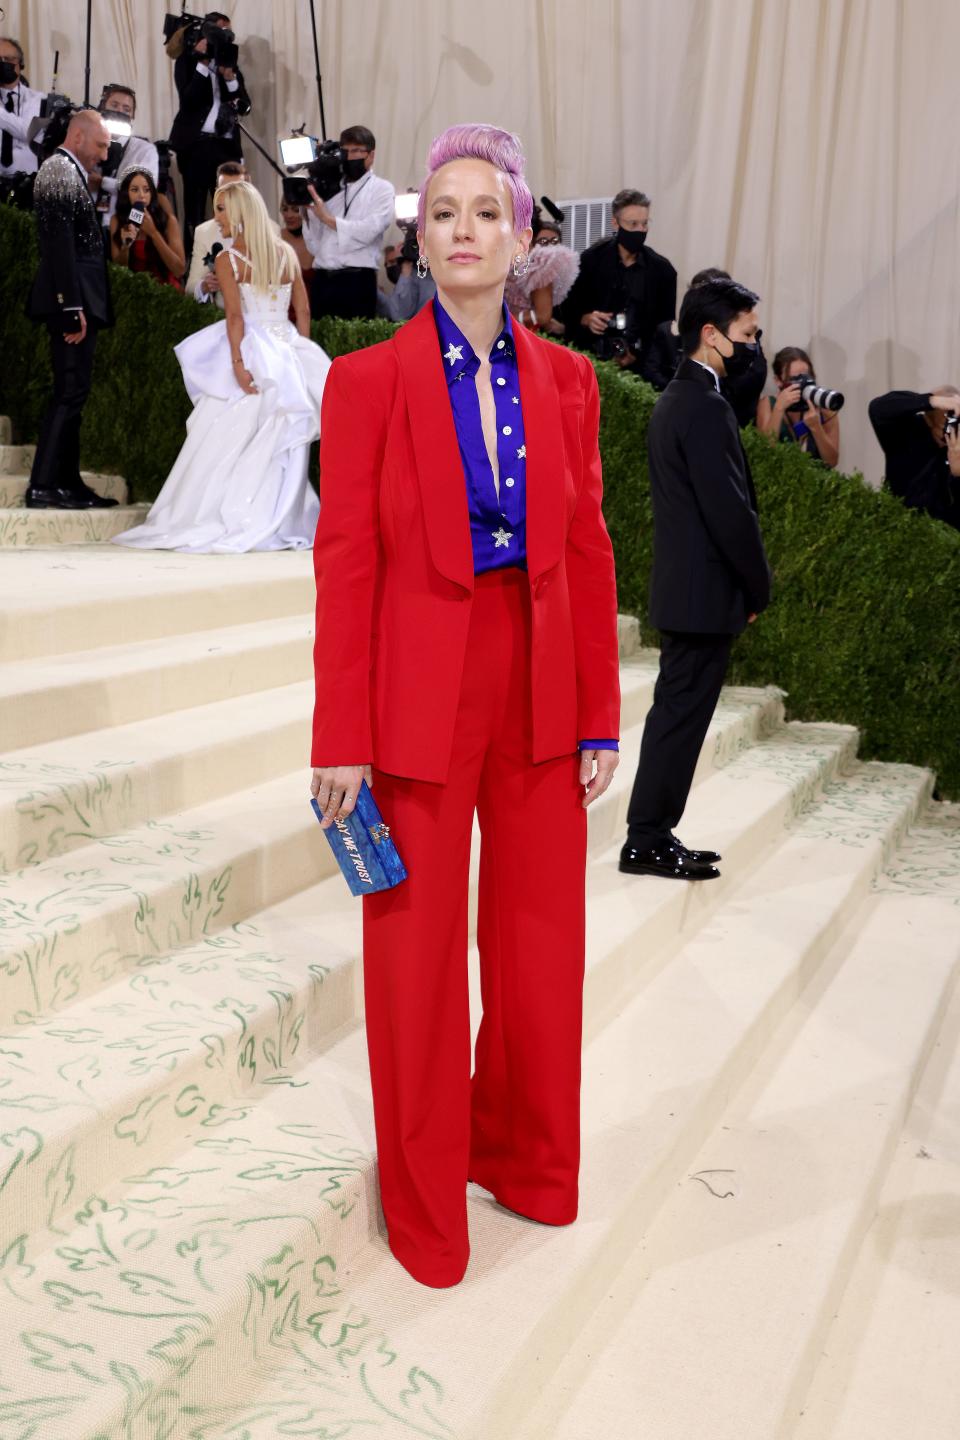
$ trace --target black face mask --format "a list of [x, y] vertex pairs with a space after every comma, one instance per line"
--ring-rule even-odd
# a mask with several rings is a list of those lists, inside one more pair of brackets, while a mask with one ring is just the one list
[[361, 158], [347, 159], [343, 162], [343, 171], [345, 178], [348, 183], [356, 182], [362, 178], [366, 171], [366, 160], [362, 156]]
[[396, 285], [401, 275], [401, 266], [399, 262], [387, 264], [385, 267], [385, 273], [390, 283]]
[[722, 355], [717, 347], [713, 347], [722, 358], [726, 375], [732, 379], [746, 374], [751, 368], [760, 352], [760, 337], [762, 332], [758, 331], [754, 342], [746, 342], [733, 340], [727, 335], [723, 336], [733, 345], [733, 353], [729, 356]]
[[636, 254], [640, 252], [646, 243], [647, 231], [628, 231], [621, 227], [617, 232], [617, 240], [619, 245], [632, 254]]
[[0, 60], [0, 85], [8, 85], [18, 80], [18, 70], [16, 65], [8, 60]]

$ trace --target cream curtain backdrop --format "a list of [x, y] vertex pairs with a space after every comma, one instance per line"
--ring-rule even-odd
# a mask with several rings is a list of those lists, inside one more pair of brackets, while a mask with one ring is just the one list
[[[841, 463], [878, 482], [883, 466], [865, 414], [869, 397], [893, 386], [923, 389], [960, 378], [957, 306], [960, 277], [960, 150], [954, 138], [960, 4], [951, 0], [443, 0], [317, 0], [317, 18], [328, 130], [365, 122], [378, 136], [377, 169], [401, 188], [418, 182], [431, 135], [455, 120], [491, 120], [521, 133], [533, 190], [557, 198], [610, 195], [624, 183], [645, 188], [654, 198], [652, 243], [676, 264], [682, 283], [703, 264], [720, 264], [760, 292], [767, 353], [785, 344], [809, 345], [821, 380], [846, 392]], [[277, 132], [306, 121], [315, 134], [319, 121], [307, 0], [235, 0], [230, 6], [254, 109], [248, 126], [273, 151]], [[176, 103], [171, 66], [162, 49], [163, 0], [93, 0], [92, 99], [106, 80], [127, 80], [137, 89], [139, 133], [166, 136]], [[8, 0], [2, 28], [25, 44], [33, 84], [48, 87], [54, 48], [61, 50], [61, 90], [82, 98], [84, 9], [83, 0]], [[272, 203], [277, 189], [264, 161], [251, 155], [255, 177]]]

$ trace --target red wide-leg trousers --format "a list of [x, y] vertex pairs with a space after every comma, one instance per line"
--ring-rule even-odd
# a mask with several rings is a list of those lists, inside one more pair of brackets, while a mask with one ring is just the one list
[[[467, 1178], [490, 1190], [502, 1205], [540, 1222], [561, 1225], [576, 1219], [578, 1194], [586, 827], [576, 754], [534, 765], [531, 760], [530, 605], [527, 575], [514, 569], [477, 576], [451, 765], [444, 785], [375, 773], [375, 794], [410, 874], [402, 886], [364, 898], [364, 984], [381, 1193], [391, 1251], [416, 1279], [431, 1286], [449, 1286], [461, 1280], [469, 1257], [466, 1204]], [[473, 812], [477, 811], [481, 833], [478, 933], [483, 1011], [472, 1078], [467, 972], [469, 863]]]

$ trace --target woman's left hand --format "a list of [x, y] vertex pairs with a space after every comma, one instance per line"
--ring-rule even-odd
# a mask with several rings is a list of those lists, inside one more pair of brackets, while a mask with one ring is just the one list
[[608, 789], [620, 761], [619, 752], [607, 749], [593, 750], [581, 750], [579, 782], [586, 790], [582, 803], [586, 809]]
[[149, 238], [155, 237], [157, 233], [157, 227], [149, 211], [145, 209], [143, 219], [141, 226], [143, 233]]

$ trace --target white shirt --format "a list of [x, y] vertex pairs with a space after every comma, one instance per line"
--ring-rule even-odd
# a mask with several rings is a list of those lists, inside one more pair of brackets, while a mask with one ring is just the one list
[[[220, 83], [215, 62], [198, 63], [196, 67], [196, 73], [204, 77], [208, 76], [212, 79], [213, 89], [213, 102], [210, 110], [202, 127], [202, 133], [212, 135], [216, 133], [216, 122], [221, 102]], [[234, 93], [239, 90], [239, 81], [235, 79], [225, 81], [227, 92]]]
[[[20, 82], [13, 86], [0, 88], [0, 130], [9, 133], [13, 139], [13, 149], [12, 164], [0, 168], [0, 175], [10, 175], [19, 172], [33, 173], [38, 169], [38, 159], [27, 143], [27, 134], [31, 120], [39, 115], [43, 94], [30, 88]], [[9, 112], [6, 108], [8, 96], [13, 98], [13, 110]]]
[[695, 363], [705, 370], [711, 377], [717, 391], [720, 391], [720, 385], [719, 378], [716, 371], [711, 367], [703, 362], [697, 360], [691, 356], [692, 363]]
[[358, 181], [350, 183], [325, 202], [328, 210], [338, 221], [335, 229], [323, 224], [310, 209], [304, 211], [303, 238], [314, 259], [315, 269], [336, 270], [351, 267], [379, 269], [384, 234], [394, 218], [395, 190], [390, 182], [377, 176], [370, 170]]
[[105, 177], [101, 180], [97, 196], [97, 205], [103, 225], [108, 225], [116, 210], [120, 176], [125, 170], [135, 166], [149, 172], [156, 185], [159, 177], [159, 158], [156, 146], [148, 140], [132, 135], [127, 141], [115, 176]]

